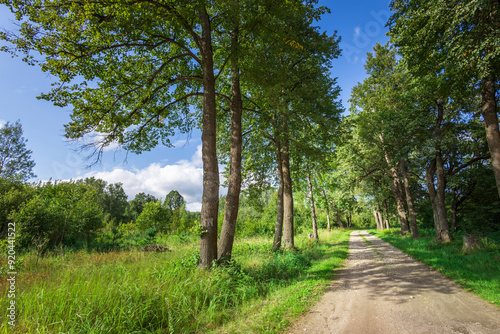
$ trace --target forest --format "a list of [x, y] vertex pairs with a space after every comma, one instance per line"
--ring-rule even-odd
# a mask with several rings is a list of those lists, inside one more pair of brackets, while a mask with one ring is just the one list
[[[24, 269], [34, 277], [33, 286], [27, 283], [24, 301], [37, 297], [36, 284], [52, 271], [61, 272], [63, 290], [43, 283], [56, 305], [47, 321], [43, 303], [23, 304], [23, 315], [37, 321], [20, 320], [25, 331], [76, 331], [119, 333], [132, 329], [148, 333], [201, 332], [236, 331], [251, 304], [274, 298], [281, 300], [247, 326], [258, 332], [283, 330], [327, 286], [332, 269], [340, 267], [347, 256], [349, 229], [389, 230], [410, 241], [427, 238], [434, 248], [461, 244], [462, 237], [473, 235], [489, 250], [497, 250], [500, 242], [500, 135], [498, 119], [500, 64], [500, 9], [497, 1], [391, 1], [388, 44], [377, 43], [365, 60], [366, 77], [351, 90], [349, 111], [343, 108], [339, 96], [341, 88], [329, 72], [342, 53], [338, 32], [327, 34], [315, 24], [332, 10], [313, 1], [170, 1], [0, 0], [17, 16], [19, 31], [0, 31], [1, 49], [55, 77], [52, 91], [41, 93], [40, 98], [71, 109], [71, 121], [63, 127], [66, 139], [76, 140], [97, 132], [93, 158], [99, 162], [107, 146], [117, 143], [130, 154], [140, 154], [158, 146], [172, 147], [173, 135], [202, 131], [203, 189], [201, 212], [188, 212], [183, 196], [174, 188], [161, 199], [142, 192], [128, 199], [122, 184], [94, 178], [34, 182], [34, 164], [19, 121], [0, 127], [0, 239], [2, 252], [14, 249], [11, 227], [15, 226], [15, 253], [24, 260]], [[122, 289], [106, 289], [96, 276], [84, 281], [85, 274], [95, 271], [113, 283], [123, 274]], [[79, 293], [93, 300], [84, 310], [78, 307]], [[151, 245], [165, 248], [150, 257], [141, 250]], [[286, 305], [298, 305], [301, 297], [308, 300], [285, 316]], [[101, 317], [100, 304], [110, 307], [109, 318]], [[97, 294], [85, 293], [91, 284], [101, 287]], [[7, 273], [8, 261], [2, 260], [1, 274]], [[82, 287], [70, 286], [70, 280], [82, 280]], [[62, 302], [65, 293], [75, 296], [73, 301]], [[227, 187], [227, 194], [221, 196], [219, 186]], [[141, 309], [138, 301], [148, 301]]]

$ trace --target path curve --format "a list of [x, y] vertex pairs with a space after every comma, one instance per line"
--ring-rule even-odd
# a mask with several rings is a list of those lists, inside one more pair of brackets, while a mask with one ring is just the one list
[[[315, 306], [289, 329], [287, 333], [340, 333], [359, 334], [444, 333], [471, 333], [496, 334], [500, 333], [500, 309], [461, 288], [455, 283], [423, 264], [415, 260], [398, 249], [365, 231], [353, 231], [350, 237], [350, 255], [345, 266], [325, 294]], [[373, 245], [368, 245], [361, 236], [365, 237]]]

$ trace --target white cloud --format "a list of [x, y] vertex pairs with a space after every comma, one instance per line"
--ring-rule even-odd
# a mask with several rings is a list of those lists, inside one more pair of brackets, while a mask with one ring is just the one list
[[354, 28], [354, 37], [356, 37], [360, 36], [361, 32], [361, 28], [358, 26]]
[[[143, 169], [130, 171], [121, 168], [117, 168], [108, 172], [91, 172], [84, 175], [84, 177], [89, 177], [93, 176], [104, 180], [110, 183], [114, 183], [121, 182], [126, 193], [130, 200], [134, 198], [136, 194], [143, 192], [148, 193], [162, 199], [172, 190], [177, 190], [185, 199], [187, 209], [191, 211], [201, 211], [201, 204], [203, 181], [203, 173], [201, 157], [201, 145], [199, 145], [196, 152], [193, 155], [190, 161], [186, 160], [179, 161], [175, 164], [162, 166], [160, 163], [154, 163]], [[227, 191], [221, 188], [220, 193], [221, 195]]]
[[8, 122], [2, 119], [0, 119], [0, 128], [1, 128]]

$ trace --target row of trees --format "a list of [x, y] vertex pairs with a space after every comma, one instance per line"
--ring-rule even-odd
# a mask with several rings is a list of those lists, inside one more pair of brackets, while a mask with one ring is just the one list
[[[72, 121], [66, 127], [66, 137], [77, 138], [98, 132], [103, 134], [96, 146], [98, 159], [103, 147], [115, 141], [136, 154], [160, 144], [171, 146], [170, 137], [177, 131], [188, 132], [197, 125], [202, 129], [203, 189], [201, 216], [202, 233], [200, 250], [201, 266], [208, 269], [214, 260], [230, 259], [235, 230], [241, 186], [243, 162], [247, 177], [261, 177], [262, 173], [277, 172], [279, 187], [275, 247], [294, 247], [293, 220], [292, 166], [298, 169], [331, 149], [331, 137], [341, 109], [336, 101], [339, 89], [329, 75], [330, 61], [339, 55], [338, 36], [328, 36], [312, 24], [329, 9], [317, 6], [316, 0], [278, 2], [256, 0], [220, 1], [199, 0], [193, 1], [83, 1], [46, 0], [42, 1], [16, 0], [2, 0], [22, 23], [18, 33], [2, 32], [0, 38], [13, 44], [12, 54], [25, 53], [24, 60], [31, 64], [38, 63], [42, 69], [59, 79], [52, 91], [40, 96], [60, 106], [72, 106]], [[217, 152], [217, 138], [220, 145], [220, 153], [228, 163], [228, 192], [219, 243], [217, 239], [219, 198], [219, 164]], [[33, 58], [32, 51], [38, 51], [44, 58]]]
[[[500, 27], [500, 13], [498, 3], [487, 1], [464, 2], [460, 1], [395, 1], [390, 4], [394, 12], [389, 22], [391, 42], [384, 46], [378, 44], [368, 56], [365, 67], [369, 76], [352, 90], [351, 114], [344, 122], [345, 133], [343, 142], [338, 151], [338, 160], [348, 179], [355, 184], [358, 192], [374, 198], [374, 213], [378, 226], [382, 227], [389, 215], [387, 204], [391, 202], [396, 209], [402, 234], [411, 233], [414, 238], [418, 237], [417, 222], [433, 221], [438, 242], [451, 241], [451, 231], [460, 228], [471, 231], [499, 230], [500, 158], [500, 137], [497, 113], [497, 98], [500, 69], [500, 39], [497, 32]], [[426, 206], [433, 208], [429, 216]]]
[[[72, 121], [66, 127], [66, 137], [74, 139], [97, 133], [100, 141], [93, 144], [99, 159], [106, 145], [116, 142], [136, 154], [160, 144], [168, 146], [174, 132], [188, 132], [197, 125], [202, 131], [203, 184], [200, 257], [202, 268], [209, 268], [213, 261], [230, 259], [236, 227], [242, 185], [273, 185], [277, 188], [274, 248], [294, 248], [294, 189], [308, 189], [313, 225], [313, 237], [317, 239], [316, 203], [323, 201], [341, 226], [340, 212], [346, 211], [345, 224], [351, 225], [354, 208], [368, 196], [378, 225], [388, 227], [390, 212], [396, 212], [403, 232], [417, 237], [417, 211], [422, 201], [429, 200], [438, 240], [447, 242], [451, 237], [447, 210], [451, 206], [452, 217], [457, 217], [459, 209], [481, 184], [486, 191], [492, 165], [500, 190], [499, 137], [496, 98], [499, 63], [498, 4], [485, 0], [464, 4], [459, 1], [392, 1], [394, 13], [390, 21], [392, 41], [397, 47], [377, 45], [366, 66], [369, 77], [353, 89], [351, 115], [339, 126], [339, 89], [328, 73], [333, 61], [340, 53], [337, 34], [328, 36], [312, 24], [329, 10], [313, 0], [280, 2], [247, 0], [231, 1], [132, 1], [0, 0], [23, 22], [18, 33], [2, 32], [0, 38], [13, 44], [12, 54], [24, 53], [27, 63], [36, 64], [59, 79], [52, 91], [40, 96], [60, 106], [72, 106]], [[227, 192], [219, 239], [219, 162], [226, 163]], [[152, 216], [162, 217], [164, 204], [149, 205]], [[31, 51], [38, 51], [43, 58], [35, 59]], [[480, 128], [480, 109], [485, 127]]]
[[118, 230], [124, 225], [142, 235], [147, 231], [151, 234], [159, 232], [166, 234], [174, 234], [196, 227], [199, 221], [199, 215], [186, 211], [184, 200], [177, 191], [171, 191], [163, 201], [145, 193], [140, 193], [129, 202], [120, 183], [108, 184], [103, 180], [92, 178], [67, 182], [52, 182], [33, 184], [26, 183], [10, 178], [0, 178], [0, 240], [7, 237], [9, 223], [15, 223], [17, 245], [23, 249], [29, 249], [34, 246], [44, 250], [60, 246], [82, 247], [103, 246], [96, 244], [96, 239], [110, 233], [116, 236]]

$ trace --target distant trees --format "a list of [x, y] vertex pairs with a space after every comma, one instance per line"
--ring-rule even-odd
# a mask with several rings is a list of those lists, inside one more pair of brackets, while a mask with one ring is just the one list
[[31, 184], [8, 178], [0, 178], [0, 239], [6, 238], [8, 223], [15, 223], [17, 232], [16, 237], [20, 249], [30, 249], [34, 247], [41, 251], [60, 247], [111, 249], [119, 246], [117, 240], [125, 236], [124, 231], [130, 236], [149, 238], [160, 231], [164, 235], [190, 233], [199, 223], [199, 214], [186, 211], [183, 197], [176, 191], [171, 191], [163, 202], [150, 195], [140, 193], [129, 203], [120, 183], [110, 184], [103, 180], [94, 178], [65, 182], [61, 181]]
[[26, 144], [27, 140], [23, 136], [22, 126], [18, 120], [14, 124], [7, 122], [4, 126], [0, 127], [0, 178], [10, 178], [25, 181], [36, 176], [33, 172], [33, 168], [36, 164], [31, 158], [32, 151], [26, 148]]
[[[59, 245], [72, 245], [84, 243], [88, 244], [93, 238], [98, 229], [102, 226], [103, 211], [97, 200], [97, 191], [93, 188], [80, 182], [64, 182], [54, 183], [50, 182], [39, 186], [23, 185], [24, 190], [27, 195], [22, 203], [12, 208], [7, 218], [7, 222], [15, 222], [18, 233], [16, 239], [20, 248], [28, 248], [32, 246], [49, 249]], [[15, 185], [6, 195], [15, 191]]]

